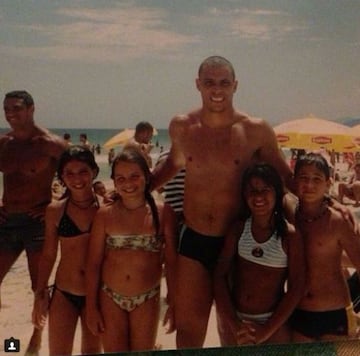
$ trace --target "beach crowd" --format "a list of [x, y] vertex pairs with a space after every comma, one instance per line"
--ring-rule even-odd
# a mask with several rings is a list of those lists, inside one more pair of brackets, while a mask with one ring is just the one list
[[[5, 118], [11, 130], [0, 138], [0, 170], [3, 174], [3, 195], [0, 210], [0, 284], [21, 253], [26, 252], [34, 299], [32, 314], [34, 330], [25, 354], [36, 355], [40, 351], [42, 330], [48, 328], [50, 355], [72, 355], [78, 320], [81, 328], [81, 353], [86, 354], [153, 350], [158, 348], [157, 333], [160, 316], [160, 282], [165, 279], [167, 308], [163, 321], [169, 333], [176, 332], [176, 348], [200, 348], [204, 346], [211, 308], [215, 303], [218, 335], [222, 346], [269, 343], [310, 342], [358, 338], [357, 317], [347, 279], [349, 268], [360, 274], [360, 237], [358, 220], [343, 203], [343, 197], [352, 197], [357, 205], [360, 200], [360, 162], [354, 162], [354, 175], [347, 184], [339, 185], [339, 200], [329, 195], [334, 175], [332, 167], [320, 153], [302, 152], [289, 166], [278, 146], [273, 128], [265, 120], [248, 116], [234, 108], [233, 100], [238, 84], [232, 63], [220, 56], [210, 56], [199, 65], [196, 87], [201, 96], [201, 107], [186, 114], [174, 116], [169, 123], [170, 146], [154, 165], [150, 156], [153, 127], [147, 122], [137, 123], [134, 135], [115, 156], [112, 151], [110, 160], [113, 189], [109, 190], [96, 178], [100, 171], [85, 133], [78, 144], [72, 144], [69, 137], [60, 138], [34, 123], [35, 106], [32, 96], [24, 90], [7, 92], [3, 101]], [[56, 265], [54, 282], [50, 277]]]

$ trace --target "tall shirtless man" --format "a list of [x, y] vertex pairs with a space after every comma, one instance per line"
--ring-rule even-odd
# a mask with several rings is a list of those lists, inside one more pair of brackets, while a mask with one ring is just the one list
[[202, 107], [187, 114], [175, 116], [170, 123], [169, 130], [172, 144], [169, 155], [165, 163], [154, 170], [153, 188], [157, 188], [173, 176], [181, 167], [186, 167], [184, 206], [185, 223], [180, 234], [179, 252], [177, 272], [176, 335], [177, 348], [194, 347], [202, 347], [205, 339], [210, 310], [213, 302], [212, 281], [212, 273], [223, 244], [223, 238], [231, 222], [238, 216], [240, 208], [240, 193], [241, 179], [244, 169], [253, 161], [258, 159], [274, 165], [289, 186], [293, 174], [279, 152], [274, 132], [268, 123], [261, 119], [251, 118], [233, 108], [233, 96], [237, 89], [238, 84], [232, 64], [224, 58], [214, 55], [204, 60], [200, 66], [196, 86], [202, 96]]
[[[6, 94], [3, 104], [5, 117], [12, 130], [0, 138], [0, 170], [3, 174], [3, 190], [2, 205], [0, 209], [0, 285], [10, 268], [15, 262], [23, 250], [26, 251], [32, 288], [34, 291], [38, 269], [38, 263], [44, 238], [44, 214], [46, 206], [51, 200], [51, 186], [59, 157], [65, 148], [65, 144], [60, 138], [37, 126], [34, 122], [34, 101], [30, 94], [25, 91], [14, 91]], [[28, 349], [29, 353], [36, 354], [40, 348], [41, 338], [41, 332], [34, 329]]]

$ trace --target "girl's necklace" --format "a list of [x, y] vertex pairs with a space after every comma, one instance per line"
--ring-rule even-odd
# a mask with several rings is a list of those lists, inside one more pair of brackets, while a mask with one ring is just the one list
[[92, 206], [96, 201], [96, 199], [93, 195], [91, 198], [81, 201], [73, 200], [75, 199], [71, 198], [69, 200], [73, 205], [82, 210], [85, 210]]

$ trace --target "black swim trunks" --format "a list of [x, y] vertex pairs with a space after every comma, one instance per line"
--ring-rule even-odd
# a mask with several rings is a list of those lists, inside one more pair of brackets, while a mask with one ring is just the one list
[[290, 326], [296, 331], [306, 336], [317, 340], [324, 335], [348, 335], [356, 330], [356, 322], [354, 317], [352, 314], [352, 306], [335, 310], [325, 311], [317, 312], [319, 311], [310, 311], [298, 309], [295, 309], [290, 319]]
[[201, 234], [188, 227], [184, 224], [181, 229], [180, 235], [179, 246], [178, 250], [179, 254], [192, 259], [199, 261], [209, 272], [213, 272], [222, 249], [224, 242], [224, 236], [209, 236]]
[[21, 251], [25, 249], [27, 251], [37, 251], [41, 250], [45, 236], [45, 227], [44, 223], [38, 219], [35, 219], [24, 213], [18, 213], [16, 214], [10, 214], [4, 223], [0, 224], [0, 249], [10, 251]]

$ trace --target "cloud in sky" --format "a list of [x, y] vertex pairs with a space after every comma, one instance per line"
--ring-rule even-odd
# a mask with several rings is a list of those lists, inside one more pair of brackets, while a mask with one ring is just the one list
[[31, 24], [22, 26], [23, 31], [28, 32], [48, 43], [48, 44], [40, 46], [7, 47], [7, 52], [18, 56], [22, 55], [33, 58], [43, 58], [61, 60], [103, 61], [116, 62], [151, 54], [164, 55], [170, 55], [182, 50], [184, 46], [198, 42], [199, 38], [195, 35], [187, 35], [168, 30], [167, 15], [166, 10], [162, 9], [126, 5], [109, 8], [59, 8], [55, 13], [64, 20], [62, 24]]
[[255, 40], [253, 41], [276, 40], [280, 40], [292, 33], [296, 33], [300, 31], [304, 31], [308, 28], [306, 26], [297, 24], [298, 20], [289, 14], [283, 11], [268, 10], [263, 8], [251, 9], [247, 8], [221, 9], [214, 7], [211, 8], [206, 16], [209, 22], [214, 20], [211, 17], [223, 18], [223, 22], [227, 24], [227, 34], [233, 36], [238, 36], [242, 39]]
[[64, 7], [52, 9], [58, 20], [54, 23], [25, 24], [17, 27], [39, 40], [37, 44], [12, 47], [4, 44], [1, 49], [11, 55], [37, 59], [70, 60], [92, 62], [117, 62], [144, 56], [164, 57], [169, 56], [175, 56], [185, 49], [198, 45], [212, 36], [214, 42], [224, 37], [236, 37], [240, 40], [247, 40], [258, 41], [281, 40], [288, 35], [306, 30], [306, 26], [297, 23], [297, 19], [283, 11], [269, 10], [265, 8], [252, 9], [228, 6], [231, 2], [219, 7], [203, 7], [195, 16], [185, 10], [178, 14], [183, 24], [183, 30], [174, 30], [170, 21], [170, 9], [158, 7], [147, 7], [125, 2], [111, 7], [98, 8], [94, 7]]
[[[111, 0], [104, 1], [92, 0], [23, 1], [19, 0], [1, 0], [0, 5], [0, 92], [23, 86], [30, 90], [39, 102], [37, 113], [51, 126], [62, 116], [64, 125], [74, 126], [74, 117], [81, 119], [77, 125], [85, 126], [90, 122], [96, 125], [101, 117], [101, 124], [110, 127], [119, 125], [130, 126], [134, 117], [152, 119], [157, 127], [166, 127], [168, 118], [175, 112], [182, 112], [200, 103], [194, 83], [197, 68], [203, 58], [218, 53], [232, 61], [241, 84], [234, 100], [235, 106], [251, 114], [275, 120], [300, 116], [310, 112], [323, 117], [337, 117], [357, 115], [359, 107], [359, 63], [360, 29], [358, 18], [360, 1], [314, 0], [293, 1], [285, 0]], [[121, 124], [117, 122], [121, 115]]]

